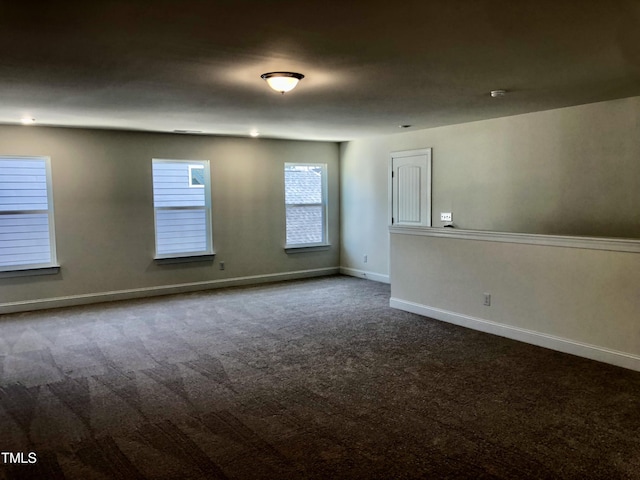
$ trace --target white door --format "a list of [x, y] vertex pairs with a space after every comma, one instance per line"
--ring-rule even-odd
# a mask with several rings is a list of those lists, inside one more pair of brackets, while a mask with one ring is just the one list
[[391, 153], [391, 193], [392, 213], [391, 224], [395, 226], [431, 226], [431, 149], [417, 150]]

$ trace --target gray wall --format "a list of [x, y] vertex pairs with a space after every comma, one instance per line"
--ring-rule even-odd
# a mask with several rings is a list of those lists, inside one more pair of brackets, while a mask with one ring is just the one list
[[[341, 261], [343, 271], [391, 280], [392, 305], [435, 318], [640, 370], [640, 253], [452, 238], [396, 233], [389, 235], [388, 175], [390, 152], [433, 147], [433, 225], [440, 228], [439, 212], [452, 212], [454, 224], [462, 229], [528, 233], [640, 238], [640, 97], [349, 142], [341, 145], [342, 246]], [[484, 293], [492, 294], [492, 306], [483, 306]]]
[[[433, 147], [433, 193], [432, 216], [434, 226], [444, 226], [439, 220], [439, 212], [453, 212], [453, 224], [462, 229], [547, 234], [640, 238], [640, 97], [625, 99], [516, 116], [347, 142], [341, 145], [342, 205], [342, 267], [383, 275], [389, 274], [388, 197], [389, 152]], [[364, 254], [368, 254], [368, 264], [363, 263]]]
[[[310, 142], [73, 129], [0, 126], [0, 155], [45, 155], [51, 157], [58, 260], [62, 267], [59, 275], [0, 278], [0, 304], [21, 303], [39, 299], [64, 298], [140, 289], [153, 293], [155, 288], [246, 277], [275, 275], [283, 273], [335, 268], [339, 267], [339, 149], [336, 143]], [[154, 230], [152, 190], [152, 158], [210, 160], [212, 183], [212, 209], [215, 262], [168, 265], [154, 264]], [[284, 163], [297, 161], [328, 163], [329, 229], [331, 248], [327, 251], [285, 254]], [[225, 261], [225, 271], [218, 270], [218, 261]]]
[[[391, 241], [392, 304], [399, 308], [450, 322], [640, 371], [640, 254], [628, 252], [469, 240], [393, 233]], [[491, 306], [484, 306], [484, 293], [491, 294]]]

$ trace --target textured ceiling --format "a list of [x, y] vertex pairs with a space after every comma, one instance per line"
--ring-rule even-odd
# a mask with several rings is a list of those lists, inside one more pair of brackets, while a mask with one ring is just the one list
[[[37, 119], [38, 124], [158, 131], [195, 130], [208, 134], [246, 135], [255, 128], [265, 137], [337, 141], [398, 132], [399, 124], [410, 124], [417, 129], [640, 95], [640, 1], [623, 1], [405, 0], [400, 2], [311, 0], [101, 1], [21, 2], [0, 0], [0, 123], [17, 123], [24, 114]], [[275, 70], [292, 70], [307, 75], [295, 90], [283, 96], [270, 90], [259, 74]], [[489, 90], [506, 88], [511, 93], [502, 99], [491, 99]]]

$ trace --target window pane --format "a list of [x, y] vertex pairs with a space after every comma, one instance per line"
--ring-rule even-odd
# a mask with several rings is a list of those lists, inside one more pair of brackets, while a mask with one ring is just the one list
[[286, 206], [286, 243], [289, 245], [313, 243], [321, 243], [324, 241], [323, 234], [323, 227], [324, 223], [323, 214], [324, 207], [321, 205], [315, 205], [311, 206]]
[[160, 160], [154, 159], [152, 163], [153, 167], [153, 183], [156, 237], [156, 257], [175, 257], [193, 254], [212, 254], [211, 230], [209, 176], [208, 161], [176, 160]]
[[[153, 179], [154, 205], [156, 208], [160, 207], [205, 206], [205, 190], [201, 188], [191, 188], [189, 170], [190, 162], [153, 162]], [[202, 178], [204, 181], [204, 174]]]
[[0, 216], [0, 266], [14, 266], [51, 263], [51, 258], [48, 214], [12, 214]]
[[15, 211], [48, 210], [46, 164], [44, 159], [0, 159], [0, 211]]
[[53, 228], [50, 195], [48, 188], [48, 159], [43, 157], [0, 157], [0, 269], [4, 271], [52, 266], [55, 261], [55, 253], [52, 246]]
[[327, 241], [326, 226], [326, 201], [325, 196], [326, 164], [298, 164], [286, 163], [285, 168], [285, 191], [286, 217], [286, 245], [305, 245], [322, 244]]
[[202, 252], [207, 250], [207, 240], [206, 209], [181, 209], [179, 210], [156, 210], [156, 250], [158, 255], [181, 253]]
[[322, 166], [292, 165], [285, 166], [285, 200], [286, 204], [318, 204], [322, 203]]

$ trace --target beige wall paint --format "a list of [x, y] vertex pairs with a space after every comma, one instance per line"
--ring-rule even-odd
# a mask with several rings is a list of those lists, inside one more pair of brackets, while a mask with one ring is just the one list
[[[0, 279], [0, 304], [5, 303], [200, 282], [223, 279], [327, 268], [339, 266], [339, 149], [336, 143], [311, 142], [53, 128], [0, 126], [0, 155], [45, 155], [51, 157], [58, 259], [62, 267], [59, 275], [10, 278]], [[212, 182], [212, 210], [215, 263], [194, 263], [170, 265], [154, 264], [154, 229], [151, 174], [151, 158], [192, 159], [210, 159]], [[331, 247], [328, 251], [285, 254], [283, 173], [284, 163], [296, 161], [328, 163], [329, 229]], [[225, 261], [226, 271], [218, 270], [218, 261]]]
[[[453, 224], [462, 229], [531, 233], [640, 238], [640, 97], [567, 108], [347, 142], [341, 145], [342, 232], [342, 266], [388, 275], [388, 170], [390, 152], [431, 147], [433, 151], [433, 192], [432, 215], [434, 226], [444, 226], [439, 220], [439, 212], [453, 212]], [[363, 254], [368, 254], [369, 262], [365, 265], [362, 261]]]
[[[390, 152], [431, 147], [433, 151], [432, 206], [433, 227], [442, 227], [439, 212], [453, 212], [453, 223], [461, 229], [528, 233], [640, 238], [640, 97], [348, 142], [341, 145], [341, 176], [342, 268], [390, 275], [393, 305], [440, 319], [640, 370], [640, 254], [540, 245], [517, 244], [388, 233], [388, 177]], [[492, 294], [492, 306], [483, 306], [483, 293]], [[366, 265], [361, 261], [364, 253], [370, 258]]]
[[[357, 142], [349, 142], [341, 144], [341, 231], [342, 236], [341, 251], [341, 266], [375, 273], [388, 276], [389, 268], [388, 218], [390, 218], [388, 196], [389, 152], [388, 138], [383, 138]], [[364, 255], [367, 255], [367, 264], [364, 263]]]
[[[640, 254], [634, 253], [560, 247], [429, 237], [416, 235], [392, 234], [392, 297], [423, 306], [525, 330], [636, 357], [632, 363], [616, 363], [640, 369]], [[485, 292], [491, 294], [491, 306], [483, 306]], [[596, 355], [590, 358], [602, 359]]]

